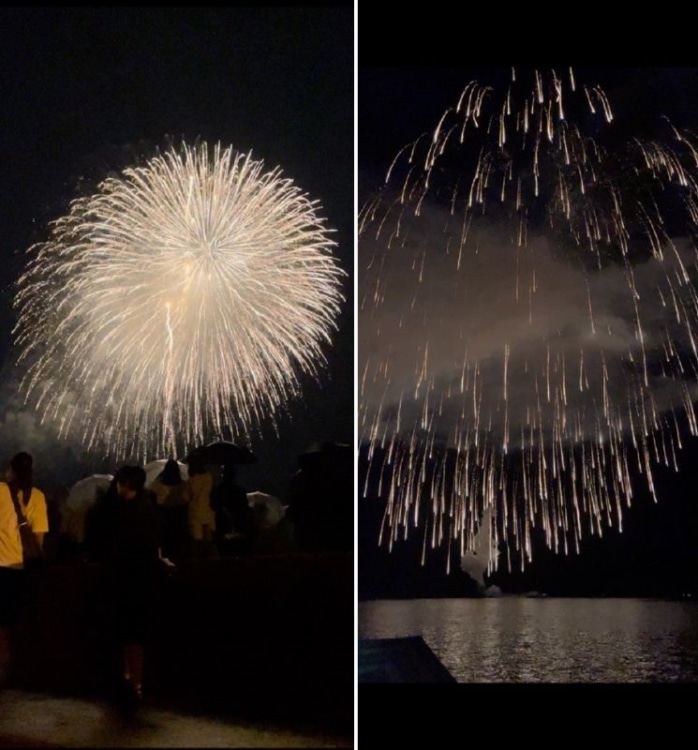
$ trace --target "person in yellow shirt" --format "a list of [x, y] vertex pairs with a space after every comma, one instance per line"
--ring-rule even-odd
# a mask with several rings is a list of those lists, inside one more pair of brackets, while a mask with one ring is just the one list
[[211, 494], [214, 485], [213, 476], [208, 470], [205, 461], [201, 455], [195, 452], [188, 457], [188, 478], [185, 484], [185, 496], [188, 507], [188, 519], [189, 531], [192, 543], [192, 557], [199, 558], [217, 557], [217, 550], [215, 546], [214, 537], [216, 529], [216, 521], [215, 514], [211, 506]]
[[180, 465], [176, 459], [169, 458], [163, 469], [150, 486], [150, 490], [154, 495], [159, 518], [162, 543], [162, 555], [175, 562], [182, 560], [188, 550], [189, 533], [188, 528], [188, 509], [185, 480], [181, 476]]
[[11, 665], [13, 633], [19, 619], [26, 582], [23, 555], [17, 515], [12, 497], [14, 493], [18, 500], [23, 513], [37, 538], [38, 543], [43, 546], [44, 535], [49, 531], [46, 499], [44, 493], [33, 485], [33, 459], [29, 453], [20, 452], [11, 459], [5, 474], [5, 482], [0, 481], [0, 688], [7, 682]]

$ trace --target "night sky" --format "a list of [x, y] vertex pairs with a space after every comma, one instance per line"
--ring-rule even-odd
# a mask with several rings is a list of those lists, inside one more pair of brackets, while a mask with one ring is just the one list
[[113, 471], [115, 466], [82, 450], [78, 435], [58, 442], [50, 425], [44, 425], [17, 399], [11, 330], [14, 323], [12, 304], [13, 284], [24, 266], [26, 248], [47, 238], [47, 224], [67, 212], [71, 199], [131, 164], [130, 154], [150, 156], [170, 138], [176, 141], [201, 139], [250, 152], [269, 169], [279, 166], [302, 190], [320, 202], [328, 227], [335, 229], [336, 254], [347, 275], [339, 331], [325, 351], [329, 366], [318, 381], [303, 381], [304, 397], [278, 419], [278, 436], [269, 423], [253, 446], [260, 464], [240, 470], [238, 479], [250, 489], [283, 494], [288, 477], [295, 471], [297, 455], [319, 441], [353, 441], [354, 29], [354, 10], [350, 6], [323, 8], [38, 8], [6, 8], [0, 11], [0, 87], [4, 104], [0, 128], [3, 171], [2, 249], [3, 277], [0, 310], [3, 323], [0, 333], [0, 450], [6, 457], [23, 448], [35, 454], [37, 481], [45, 486], [71, 482], [94, 471]]
[[[654, 467], [659, 502], [655, 504], [638, 474], [632, 507], [624, 512], [624, 531], [606, 530], [603, 538], [589, 537], [582, 544], [582, 555], [556, 555], [546, 549], [541, 540], [534, 538], [534, 562], [522, 573], [497, 572], [489, 581], [512, 593], [539, 591], [557, 595], [622, 596], [698, 596], [698, 512], [695, 501], [698, 478], [698, 441], [684, 430], [679, 474], [671, 468]], [[455, 103], [467, 82], [476, 79], [499, 88], [510, 77], [510, 67], [482, 68], [419, 66], [395, 67], [359, 65], [359, 201], [361, 206], [381, 184], [392, 159], [403, 146], [435, 128], [444, 110]], [[659, 115], [666, 115], [675, 126], [697, 129], [698, 68], [642, 67], [573, 67], [577, 81], [600, 85], [608, 96], [615, 116], [613, 129], [606, 133], [590, 116], [582, 125], [611, 148], [631, 134], [644, 138], [659, 137], [666, 124]], [[472, 582], [457, 570], [457, 556], [451, 574], [446, 576], [444, 551], [433, 553], [421, 567], [422, 535], [416, 532], [407, 542], [398, 542], [392, 553], [376, 545], [385, 499], [377, 496], [374, 485], [368, 498], [359, 497], [359, 598], [455, 596], [473, 593]], [[366, 469], [365, 454], [359, 465], [359, 487], [363, 485]], [[359, 275], [365, 260], [359, 248]], [[359, 367], [361, 371], [361, 331], [359, 327]], [[553, 67], [562, 74], [568, 66], [536, 66]]]

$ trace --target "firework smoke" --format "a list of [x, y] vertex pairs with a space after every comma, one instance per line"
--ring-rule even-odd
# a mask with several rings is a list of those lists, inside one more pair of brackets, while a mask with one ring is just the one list
[[94, 194], [74, 200], [68, 214], [53, 223], [49, 240], [31, 248], [27, 270], [18, 281], [15, 302], [18, 318], [15, 334], [24, 396], [64, 434], [80, 434], [86, 445], [119, 455], [176, 455], [181, 448], [227, 430], [244, 439], [299, 394], [299, 373], [318, 377], [325, 362], [322, 348], [330, 339], [341, 300], [340, 283], [342, 274], [332, 254], [334, 243], [316, 204], [277, 169], [265, 171], [262, 162], [219, 144], [210, 150], [205, 143], [192, 147], [184, 143], [102, 182]]
[[578, 85], [571, 70], [563, 76], [535, 72], [530, 80], [518, 80], [514, 70], [505, 92], [469, 82], [457, 103], [445, 112], [434, 131], [402, 149], [391, 166], [384, 190], [364, 206], [360, 219], [360, 433], [369, 450], [371, 476], [388, 502], [380, 540], [390, 545], [419, 527], [425, 547], [454, 547], [463, 555], [472, 549], [482, 518], [491, 519], [490, 568], [496, 565], [500, 541], [523, 563], [531, 558], [533, 530], [540, 530], [554, 551], [578, 550], [583, 536], [622, 526], [623, 509], [632, 501], [634, 476], [639, 472], [654, 495], [652, 467], [659, 462], [675, 467], [683, 420], [696, 435], [698, 308], [697, 280], [698, 154], [695, 137], [666, 124], [667, 140], [632, 139], [607, 149], [575, 123], [590, 121], [612, 129], [613, 111], [602, 89]]

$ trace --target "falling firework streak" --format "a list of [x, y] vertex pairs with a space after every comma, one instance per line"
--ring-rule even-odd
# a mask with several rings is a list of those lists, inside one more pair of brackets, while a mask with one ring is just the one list
[[31, 248], [27, 269], [17, 283], [15, 340], [23, 373], [22, 391], [46, 419], [57, 424], [62, 434], [80, 434], [86, 445], [120, 455], [166, 455], [227, 429], [245, 439], [300, 393], [299, 372], [318, 377], [325, 363], [322, 347], [330, 340], [341, 300], [340, 285], [343, 274], [331, 252], [334, 244], [317, 205], [277, 169], [265, 171], [262, 162], [230, 148], [182, 145], [103, 181], [94, 194], [74, 200], [68, 214], [53, 223], [49, 240]]
[[[360, 217], [360, 436], [369, 449], [368, 480], [387, 501], [380, 541], [390, 547], [414, 531], [424, 534], [424, 548], [473, 550], [482, 518], [490, 519], [490, 569], [497, 566], [501, 542], [522, 567], [532, 558], [534, 533], [543, 533], [548, 546], [556, 552], [578, 551], [586, 534], [602, 535], [605, 528], [622, 529], [623, 510], [632, 502], [635, 475], [640, 475], [656, 501], [653, 465], [676, 466], [683, 425], [695, 436], [698, 369], [698, 139], [664, 121], [667, 137], [602, 145], [601, 136], [615, 127], [611, 105], [601, 87], [578, 85], [571, 69], [563, 75], [537, 72], [523, 81], [514, 70], [503, 93], [471, 81], [432, 131], [401, 150], [391, 164], [384, 189], [363, 207]], [[602, 133], [596, 138], [585, 134], [584, 123], [592, 121]]]

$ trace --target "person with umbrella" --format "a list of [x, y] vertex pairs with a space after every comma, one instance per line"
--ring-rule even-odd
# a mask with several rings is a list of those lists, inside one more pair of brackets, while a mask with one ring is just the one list
[[185, 494], [186, 483], [181, 475], [179, 463], [175, 458], [169, 458], [162, 469], [150, 486], [150, 491], [154, 494], [156, 506], [160, 517], [162, 536], [162, 555], [177, 562], [183, 558], [188, 542], [188, 515], [187, 498]]
[[188, 477], [185, 484], [185, 498], [188, 505], [188, 520], [189, 530], [192, 542], [192, 553], [194, 557], [201, 558], [213, 557], [217, 556], [214, 538], [216, 527], [216, 520], [214, 511], [211, 504], [211, 493], [213, 489], [213, 475], [208, 471], [206, 460], [202, 453], [194, 451], [188, 458]]
[[236, 481], [235, 467], [234, 463], [228, 463], [223, 466], [223, 478], [213, 489], [211, 496], [211, 503], [216, 516], [216, 537], [220, 553], [232, 554], [239, 552], [246, 551], [252, 538], [252, 512], [249, 505], [246, 490]]
[[118, 512], [119, 500], [117, 485], [117, 477], [110, 475], [97, 475], [106, 478], [111, 477], [106, 487], [98, 486], [94, 491], [94, 502], [87, 510], [85, 516], [85, 522], [84, 543], [87, 560], [91, 562], [102, 562], [110, 557], [113, 531], [116, 516]]
[[[224, 536], [228, 534], [228, 539], [244, 539], [249, 532], [250, 518], [245, 490], [236, 483], [233, 466], [239, 464], [251, 464], [257, 462], [257, 456], [246, 447], [226, 440], [219, 440], [194, 449], [188, 457], [190, 479], [193, 467], [199, 478], [190, 483], [190, 528], [195, 548], [199, 548], [199, 554], [211, 554], [212, 550], [216, 550], [215, 543], [208, 541], [215, 539], [220, 543]], [[223, 480], [214, 493], [214, 484], [212, 475], [205, 468], [211, 465], [224, 467]], [[224, 528], [218, 529], [218, 521], [224, 524]]]
[[233, 464], [238, 465], [246, 465], [256, 463], [259, 459], [250, 449], [245, 446], [224, 440], [218, 440], [201, 447], [196, 448], [193, 453], [201, 457], [206, 464], [221, 466]]

